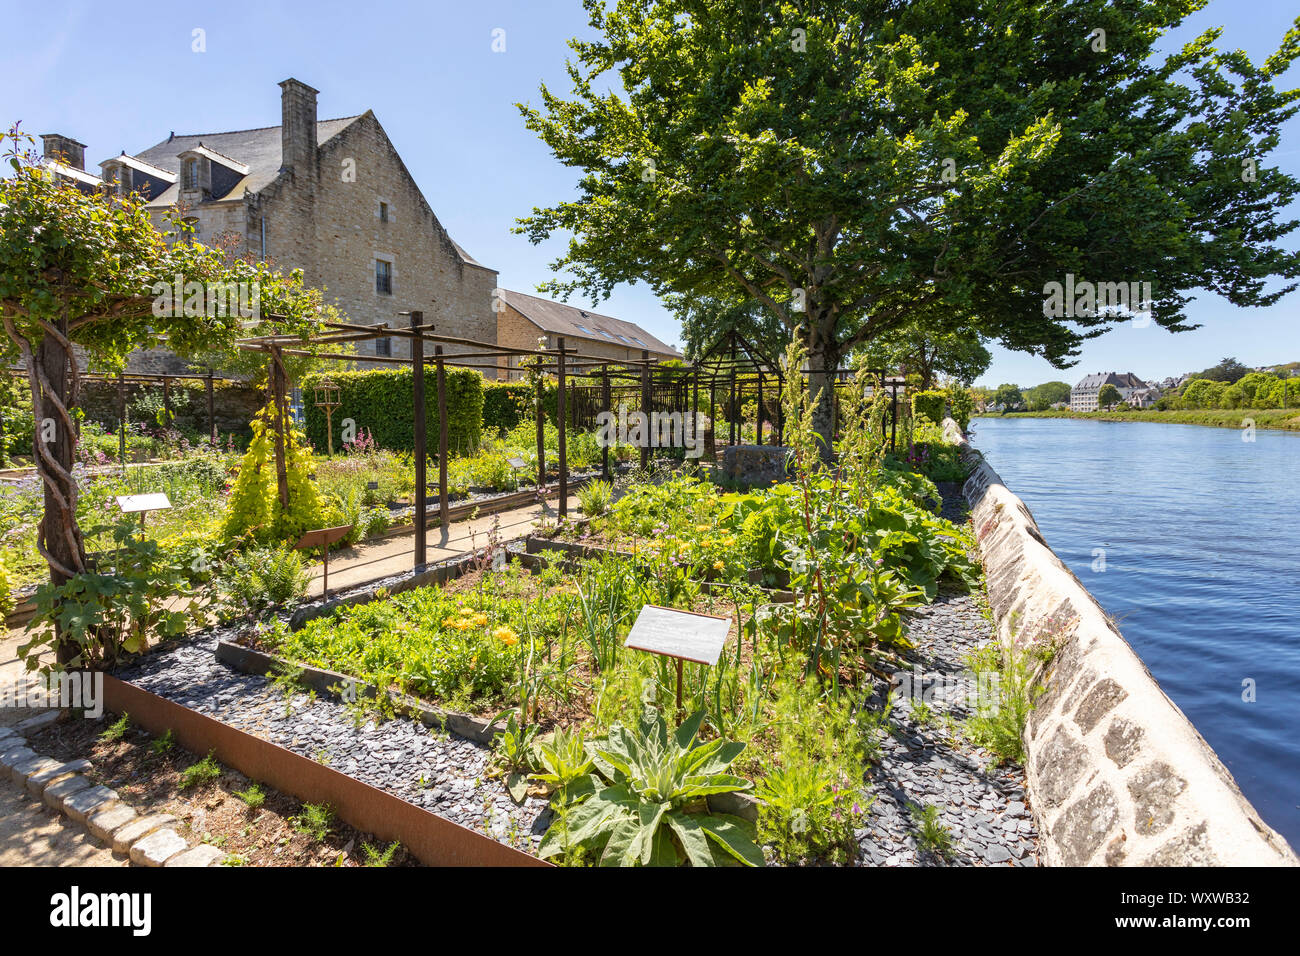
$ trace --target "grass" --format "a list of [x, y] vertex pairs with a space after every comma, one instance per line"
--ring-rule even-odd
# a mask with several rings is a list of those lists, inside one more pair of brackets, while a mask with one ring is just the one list
[[123, 713], [120, 718], [101, 733], [99, 739], [104, 742], [117, 742], [123, 739], [130, 725], [129, 714]]
[[168, 729], [162, 736], [155, 739], [150, 745], [152, 750], [155, 754], [162, 755], [171, 750], [175, 745], [175, 739], [172, 730]]
[[181, 772], [179, 785], [181, 789], [187, 789], [194, 786], [208, 783], [218, 778], [222, 772], [220, 765], [215, 761], [213, 753], [209, 752], [203, 759], [191, 765]]
[[953, 850], [952, 837], [947, 827], [939, 821], [939, 810], [937, 806], [912, 804], [910, 808], [917, 826], [916, 841], [921, 849], [945, 858], [951, 855]]
[[294, 829], [301, 833], [308, 835], [314, 842], [323, 842], [331, 831], [334, 814], [332, 808], [327, 805], [305, 803], [300, 813], [291, 818]]
[[363, 844], [363, 851], [366, 861], [364, 865], [368, 867], [375, 867], [380, 868], [388, 866], [400, 844], [394, 841], [386, 848], [380, 849], [368, 843]]
[[242, 801], [251, 810], [255, 810], [261, 807], [264, 803], [267, 795], [260, 785], [254, 782], [247, 789], [240, 791], [234, 791], [234, 795]]
[[[1145, 410], [1098, 412], [1076, 412], [1065, 410], [1056, 410], [1037, 412], [1008, 412], [1004, 417], [1027, 418], [1066, 418], [1121, 422], [1134, 421], [1198, 425], [1229, 428], [1242, 428], [1244, 419], [1251, 419], [1257, 429], [1289, 430], [1300, 431], [1300, 409], [1213, 409], [1160, 411], [1151, 409]], [[976, 417], [993, 418], [1004, 416], [985, 414]]]

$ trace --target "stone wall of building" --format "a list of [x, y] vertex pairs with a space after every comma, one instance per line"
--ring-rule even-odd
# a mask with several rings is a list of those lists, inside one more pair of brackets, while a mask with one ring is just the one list
[[1025, 731], [1027, 786], [1047, 863], [1054, 865], [1193, 866], [1216, 865], [1298, 865], [1297, 857], [1282, 837], [1263, 822], [1212, 749], [1164, 692], [1088, 591], [1050, 549], [1025, 504], [1005, 487], [997, 473], [965, 440], [955, 422], [948, 418], [943, 425], [949, 440], [959, 443], [972, 470], [964, 487], [984, 563], [989, 599], [1001, 641], [1011, 649], [1052, 642], [1056, 652], [1036, 676], [1044, 691], [1036, 701]]

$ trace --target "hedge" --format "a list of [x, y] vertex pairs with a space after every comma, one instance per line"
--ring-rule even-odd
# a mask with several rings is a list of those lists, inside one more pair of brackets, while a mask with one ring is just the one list
[[[506, 382], [485, 381], [482, 427], [484, 436], [495, 436], [502, 431], [509, 431], [518, 425], [520, 421], [533, 419], [533, 399], [527, 380]], [[556, 380], [548, 378], [545, 383], [544, 405], [546, 417], [553, 423], [556, 419], [558, 402]]]
[[[358, 432], [368, 431], [379, 447], [400, 451], [414, 451], [413, 373], [409, 367], [306, 375], [301, 382], [307, 436], [318, 452], [327, 449], [326, 418], [323, 410], [315, 406], [314, 388], [322, 378], [328, 377], [338, 386], [341, 405], [332, 412], [336, 452], [340, 451], [342, 422], [346, 419], [354, 420]], [[475, 369], [450, 369], [446, 369], [446, 391], [449, 449], [453, 455], [477, 448], [481, 439], [485, 389], [482, 374]], [[438, 439], [437, 376], [435, 368], [426, 367], [424, 376], [428, 451], [436, 455]]]
[[924, 416], [936, 424], [942, 424], [947, 398], [946, 392], [940, 390], [917, 391], [913, 396], [912, 403], [913, 414], [917, 417]]

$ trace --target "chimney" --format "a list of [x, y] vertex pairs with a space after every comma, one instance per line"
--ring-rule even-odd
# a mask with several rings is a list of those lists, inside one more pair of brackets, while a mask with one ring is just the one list
[[46, 159], [57, 161], [77, 169], [84, 171], [84, 155], [85, 145], [65, 135], [53, 133], [41, 135], [43, 143], [43, 154]]
[[295, 79], [289, 78], [279, 84], [282, 90], [282, 167], [290, 169], [298, 177], [314, 177], [316, 169], [317, 129], [317, 97], [318, 91]]

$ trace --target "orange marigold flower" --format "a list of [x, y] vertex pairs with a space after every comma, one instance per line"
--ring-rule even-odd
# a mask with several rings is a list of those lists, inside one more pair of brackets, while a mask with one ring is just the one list
[[513, 646], [518, 643], [519, 638], [516, 632], [512, 629], [506, 626], [502, 626], [493, 631], [493, 636], [508, 646]]

